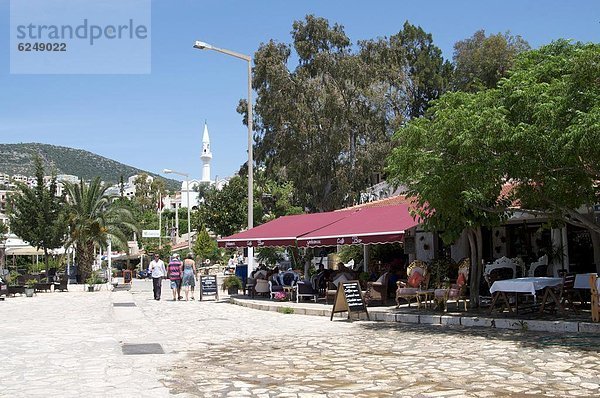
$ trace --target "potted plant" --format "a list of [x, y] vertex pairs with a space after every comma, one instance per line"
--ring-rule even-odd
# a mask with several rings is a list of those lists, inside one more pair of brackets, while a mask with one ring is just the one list
[[228, 294], [230, 295], [234, 294], [238, 294], [239, 289], [242, 289], [243, 287], [241, 279], [238, 276], [234, 275], [229, 275], [224, 279], [223, 284], [223, 290], [228, 290]]
[[25, 288], [25, 293], [26, 297], [33, 297], [35, 290], [35, 286], [38, 282], [38, 281], [34, 279], [30, 279], [26, 281]]
[[96, 285], [101, 283], [101, 281], [96, 271], [93, 271], [90, 275], [86, 280], [86, 282], [88, 285], [88, 291], [91, 292], [95, 291], [95, 287]]

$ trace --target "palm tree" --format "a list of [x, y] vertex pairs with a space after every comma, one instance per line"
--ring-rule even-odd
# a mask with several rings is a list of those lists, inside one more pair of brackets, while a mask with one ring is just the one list
[[68, 197], [68, 215], [70, 234], [67, 245], [75, 245], [76, 260], [78, 265], [78, 271], [82, 281], [91, 274], [95, 247], [106, 248], [109, 241], [118, 246], [126, 247], [128, 235], [132, 232], [138, 232], [139, 228], [130, 211], [113, 202], [113, 197], [106, 194], [107, 186], [103, 186], [98, 176], [89, 185], [81, 180], [79, 184], [66, 183], [65, 187]]

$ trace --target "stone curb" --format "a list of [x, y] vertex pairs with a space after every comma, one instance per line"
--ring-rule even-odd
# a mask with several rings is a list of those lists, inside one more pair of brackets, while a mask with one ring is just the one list
[[[457, 325], [468, 327], [482, 327], [528, 331], [537, 331], [559, 333], [589, 333], [600, 334], [600, 323], [565, 321], [523, 320], [503, 318], [442, 315], [393, 313], [377, 311], [369, 312], [371, 321], [404, 323], [430, 325], [440, 325], [444, 326]], [[288, 306], [284, 303], [258, 303], [230, 298], [231, 303], [245, 307], [259, 310], [280, 312], [287, 311], [282, 308], [292, 308], [293, 314], [330, 317], [331, 309], [319, 309]], [[363, 312], [358, 319], [366, 321], [366, 316]]]

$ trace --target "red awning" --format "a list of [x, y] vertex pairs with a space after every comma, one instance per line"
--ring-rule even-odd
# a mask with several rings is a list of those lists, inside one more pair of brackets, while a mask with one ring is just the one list
[[302, 235], [326, 226], [342, 219], [355, 210], [350, 211], [344, 211], [283, 216], [254, 228], [223, 238], [217, 240], [220, 247], [258, 247], [281, 246], [295, 246], [297, 238]]
[[393, 206], [362, 208], [350, 213], [340, 220], [298, 237], [297, 242], [299, 247], [329, 246], [355, 244], [390, 243], [402, 241], [406, 230], [418, 225], [409, 212], [409, 204], [399, 204]]

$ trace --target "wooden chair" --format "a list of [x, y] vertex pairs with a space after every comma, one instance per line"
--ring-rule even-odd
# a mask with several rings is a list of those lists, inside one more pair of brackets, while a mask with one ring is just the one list
[[467, 312], [467, 290], [470, 268], [470, 258], [463, 258], [458, 265], [458, 277], [456, 283], [445, 289], [435, 289], [434, 294], [434, 300], [438, 303], [444, 303], [444, 312], [447, 312], [448, 304], [447, 306], [448, 301], [455, 301], [458, 309], [461, 299], [464, 303], [464, 308]]
[[576, 274], [572, 273], [568, 273], [563, 276], [563, 283], [561, 286], [559, 300], [564, 309], [568, 307], [577, 312], [574, 301], [575, 301], [575, 296], [579, 296], [579, 300], [581, 303], [581, 298], [580, 294], [578, 290], [574, 288], [574, 285]]
[[591, 299], [591, 303], [592, 321], [595, 322], [600, 322], [600, 299], [599, 284], [599, 280], [597, 275], [590, 275]]
[[382, 306], [386, 304], [388, 296], [388, 284], [389, 272], [383, 273], [378, 280], [374, 282], [367, 282], [366, 296], [365, 298], [369, 306], [374, 301], [381, 302]]
[[[429, 281], [428, 265], [424, 262], [419, 260], [414, 260], [407, 268], [407, 276], [408, 278], [406, 282], [402, 281], [397, 281], [396, 299], [397, 309], [400, 305], [400, 299], [407, 300], [409, 308], [413, 299], [417, 301], [417, 294], [419, 290], [427, 288]], [[419, 278], [414, 277], [415, 274], [419, 274]]]
[[546, 310], [550, 312], [559, 311], [560, 313], [564, 313], [564, 309], [568, 307], [577, 312], [574, 302], [574, 296], [580, 293], [574, 288], [575, 274], [571, 273], [565, 273], [563, 276], [563, 280], [561, 285], [546, 288], [542, 300], [542, 304], [540, 309], [540, 313]]

